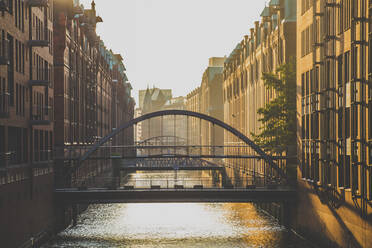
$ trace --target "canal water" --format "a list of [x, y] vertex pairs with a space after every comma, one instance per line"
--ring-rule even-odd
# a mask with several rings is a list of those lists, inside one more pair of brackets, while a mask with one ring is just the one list
[[[280, 248], [299, 247], [303, 248], [310, 247], [307, 243], [289, 232], [272, 218], [249, 203], [171, 203], [137, 204], [132, 203], [128, 204], [116, 204], [92, 205], [79, 217], [77, 225], [58, 234], [56, 238], [42, 247], [69, 248], [104, 248], [108, 247], [127, 248], [148, 248], [159, 247], [163, 248], [220, 247], [227, 248], [238, 247], [267, 248], [276, 247]], [[143, 177], [156, 176], [161, 175], [146, 173]], [[166, 176], [174, 178], [175, 174], [166, 174]]]

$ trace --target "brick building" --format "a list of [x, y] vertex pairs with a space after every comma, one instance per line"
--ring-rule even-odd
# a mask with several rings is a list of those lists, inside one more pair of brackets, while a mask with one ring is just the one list
[[[54, 69], [55, 83], [55, 143], [57, 151], [61, 154], [70, 155], [68, 151], [74, 151], [78, 148], [84, 148], [95, 143], [99, 139], [110, 133], [114, 129], [133, 118], [135, 102], [131, 96], [131, 86], [126, 75], [122, 55], [115, 54], [105, 46], [103, 41], [98, 37], [95, 31], [97, 23], [103, 21], [96, 13], [94, 0], [90, 9], [85, 9], [76, 2], [59, 0], [55, 2], [55, 14], [54, 57], [55, 65]], [[82, 177], [92, 177], [107, 169], [109, 163], [101, 161], [88, 161], [76, 174]], [[134, 138], [133, 127], [122, 132], [111, 141], [111, 145], [122, 145], [133, 144]]]
[[52, 41], [53, 29], [53, 2], [28, 0], [29, 1], [9, 0], [0, 2], [0, 119], [0, 217], [1, 221], [0, 238], [4, 247], [12, 247], [20, 245], [51, 225], [53, 220], [53, 204], [52, 200], [53, 184], [53, 170], [51, 161], [51, 153], [53, 142], [53, 45]]
[[[371, 60], [372, 50], [370, 40], [372, 33], [370, 24], [372, 4], [365, 0], [303, 0], [297, 2], [297, 93], [298, 125], [298, 153], [300, 162], [299, 173], [299, 207], [297, 228], [302, 232], [323, 237], [328, 246], [338, 245], [344, 247], [369, 247], [372, 242], [371, 236], [372, 232], [371, 206], [372, 196], [372, 150], [371, 146], [372, 128], [372, 93], [370, 83], [372, 73]], [[322, 199], [331, 195], [335, 198]]]
[[[95, 32], [95, 24], [103, 20], [96, 15], [94, 2], [91, 9], [86, 10], [75, 1], [55, 0], [0, 0], [0, 224], [0, 233], [1, 247], [17, 247], [31, 244], [31, 239], [36, 241], [55, 228], [56, 213], [53, 198], [54, 185], [59, 179], [55, 172], [64, 166], [59, 163], [53, 164], [52, 158], [67, 147], [91, 144], [121, 124], [133, 118], [134, 101], [131, 95], [131, 86], [125, 74], [125, 68], [121, 56], [106, 48]], [[105, 166], [101, 163], [88, 163], [77, 174], [83, 177], [93, 176], [101, 172]], [[133, 144], [133, 129], [128, 129], [112, 141], [115, 144]]]
[[[250, 35], [246, 35], [242, 41], [238, 44], [226, 60], [224, 68], [223, 98], [224, 104], [224, 121], [244, 134], [248, 137], [251, 137], [251, 133], [260, 134], [261, 123], [259, 121], [260, 117], [257, 113], [258, 109], [265, 106], [271, 99], [275, 98], [275, 92], [271, 89], [267, 89], [262, 78], [262, 73], [267, 72], [274, 72], [280, 66], [296, 56], [296, 1], [292, 0], [280, 1], [271, 0], [261, 13], [261, 22], [257, 21], [254, 24], [254, 28], [250, 28]], [[250, 161], [242, 160], [243, 161], [229, 160], [236, 166], [242, 167], [248, 170], [253, 170], [253, 166], [262, 163], [251, 160]], [[225, 132], [225, 145], [243, 145], [240, 140], [229, 133]], [[244, 151], [237, 148], [228, 148], [227, 152], [230, 154], [237, 154], [245, 152], [251, 153], [253, 151]]]

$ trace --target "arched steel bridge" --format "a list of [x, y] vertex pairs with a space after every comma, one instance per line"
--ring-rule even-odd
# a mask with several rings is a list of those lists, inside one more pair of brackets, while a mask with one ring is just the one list
[[[90, 189], [82, 178], [83, 185], [76, 187], [60, 188], [55, 190], [56, 199], [64, 204], [89, 203], [141, 202], [240, 202], [263, 201], [273, 202], [292, 201], [295, 197], [295, 191], [286, 184], [278, 184], [274, 181], [274, 188], [270, 180], [278, 178], [282, 182], [287, 181], [287, 174], [274, 161], [281, 158], [271, 156], [267, 154], [255, 143], [235, 128], [215, 118], [199, 113], [183, 110], [165, 110], [151, 113], [135, 118], [119, 127], [93, 145], [84, 150], [84, 154], [78, 158], [77, 168], [89, 159], [100, 159], [93, 156], [100, 148], [107, 149], [116, 148], [105, 144], [122, 131], [146, 120], [157, 117], [168, 116], [184, 116], [197, 118], [206, 121], [222, 128], [235, 136], [254, 151], [258, 155], [238, 155], [230, 154], [221, 156], [221, 158], [247, 158], [263, 160], [268, 167], [276, 172], [275, 178], [270, 178], [266, 170], [259, 176], [254, 169], [254, 174], [243, 177], [234, 174], [232, 182], [226, 175], [226, 169], [229, 165], [219, 165], [206, 162], [200, 164], [205, 168], [196, 168], [200, 170], [210, 170], [221, 179], [216, 186], [210, 186], [210, 177], [206, 183], [200, 178], [194, 182], [186, 181], [193, 178], [187, 179], [184, 184], [180, 185], [173, 179], [166, 178], [156, 179], [145, 179], [146, 187], [129, 186], [127, 182], [121, 182], [120, 171], [155, 170], [167, 169], [185, 170], [194, 169], [198, 166], [195, 161], [199, 161], [204, 158], [220, 158], [214, 154], [210, 156], [187, 154], [155, 154], [143, 157], [126, 155], [113, 157], [110, 153], [105, 159], [117, 159], [114, 166], [114, 175], [120, 175], [102, 179], [103, 185], [107, 183], [108, 187], [98, 188], [94, 181]], [[134, 149], [143, 149], [153, 141], [157, 142], [167, 138], [163, 136], [156, 136], [135, 144]], [[134, 161], [134, 166], [119, 163], [122, 160], [130, 160]], [[173, 135], [174, 141], [182, 141], [178, 139]], [[137, 185], [138, 181], [133, 181], [133, 185]], [[186, 139], [186, 147], [189, 145]], [[169, 162], [167, 168], [165, 162]]]
[[236, 129], [225, 123], [217, 119], [207, 115], [195, 112], [184, 110], [166, 110], [162, 111], [159, 111], [146, 114], [131, 120], [117, 128], [109, 134], [104, 137], [98, 142], [89, 149], [80, 159], [80, 164], [87, 160], [90, 156], [102, 146], [122, 131], [139, 123], [156, 117], [169, 116], [183, 116], [194, 117], [211, 123], [224, 129], [237, 137], [243, 142], [253, 149], [272, 169], [274, 169], [281, 178], [286, 179], [287, 177], [286, 173], [275, 163], [273, 157], [266, 153], [256, 144], [242, 133]]

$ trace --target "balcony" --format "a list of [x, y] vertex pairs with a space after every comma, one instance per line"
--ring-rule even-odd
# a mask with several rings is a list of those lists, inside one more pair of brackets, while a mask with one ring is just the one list
[[48, 0], [26, 0], [26, 4], [27, 3], [29, 7], [47, 7], [49, 2]]
[[51, 82], [53, 78], [52, 74], [52, 70], [49, 68], [33, 68], [32, 71], [32, 75], [30, 81], [29, 79], [29, 84], [32, 86], [42, 86], [49, 87], [51, 86]]
[[45, 106], [35, 105], [32, 107], [32, 111], [30, 123], [32, 125], [50, 125], [53, 121], [53, 111], [52, 107], [48, 106]]
[[0, 11], [4, 12], [5, 11], [9, 11], [9, 0], [0, 0]]
[[45, 47], [49, 46], [49, 42], [48, 36], [49, 38], [48, 31], [46, 28], [40, 30], [35, 28], [33, 28], [32, 31], [31, 40], [28, 41], [28, 45], [32, 47]]
[[6, 92], [0, 94], [0, 118], [8, 118], [9, 116], [9, 106], [10, 94]]
[[9, 42], [8, 40], [4, 40], [0, 39], [0, 65], [9, 65]]

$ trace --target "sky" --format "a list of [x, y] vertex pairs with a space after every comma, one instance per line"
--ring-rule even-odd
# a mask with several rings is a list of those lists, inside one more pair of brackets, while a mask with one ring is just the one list
[[[138, 103], [138, 90], [153, 87], [172, 89], [174, 96], [184, 96], [200, 85], [203, 73], [207, 67], [209, 58], [228, 56], [234, 48], [250, 31], [256, 21], [260, 21], [260, 14], [265, 6], [266, 0], [95, 0], [97, 14], [102, 17], [103, 23], [97, 23], [97, 32], [107, 47], [115, 53], [120, 53], [124, 59], [128, 78], [133, 87], [132, 95]], [[90, 8], [91, 0], [79, 0], [86, 8]]]

